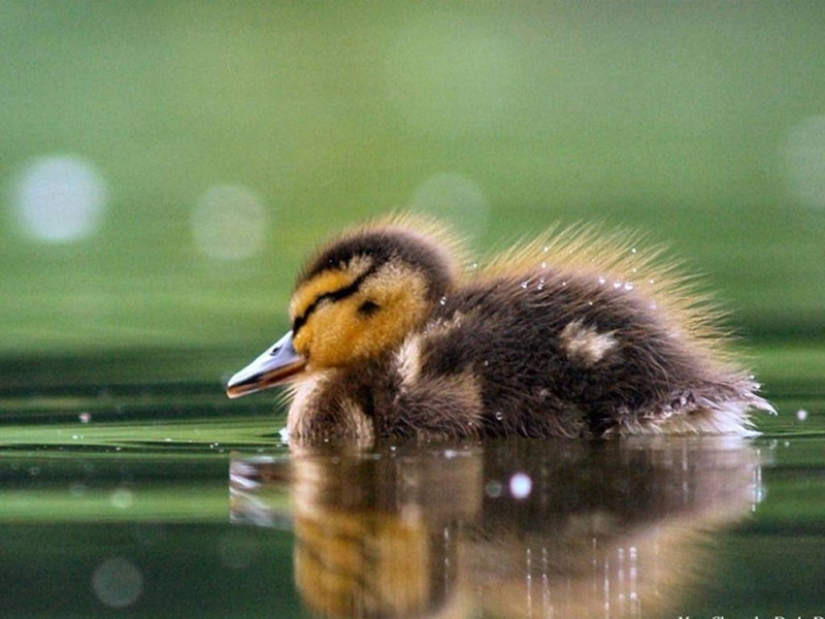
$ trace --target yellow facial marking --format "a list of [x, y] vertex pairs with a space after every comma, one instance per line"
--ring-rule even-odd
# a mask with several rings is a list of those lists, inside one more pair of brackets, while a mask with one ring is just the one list
[[419, 326], [424, 320], [429, 307], [426, 297], [426, 286], [422, 275], [408, 268], [391, 265], [387, 265], [366, 282], [359, 295], [360, 299], [356, 302], [359, 306], [363, 301], [370, 300], [377, 304], [380, 309], [364, 320], [364, 324], [359, 326], [362, 333], [356, 339], [358, 352], [366, 356], [373, 356], [381, 351], [400, 344], [410, 332]]
[[323, 273], [298, 288], [291, 299], [289, 312], [291, 320], [304, 315], [309, 307], [324, 295], [351, 285], [358, 276], [346, 271], [335, 270]]
[[338, 269], [325, 271], [303, 284], [296, 290], [291, 299], [289, 311], [291, 320], [304, 315], [308, 307], [323, 295], [349, 286], [371, 266], [371, 259], [354, 259], [345, 269]]
[[[421, 274], [403, 265], [387, 264], [365, 279], [355, 292], [345, 297], [320, 303], [306, 316], [306, 320], [296, 334], [293, 343], [296, 350], [309, 360], [309, 370], [344, 366], [367, 359], [374, 358], [386, 351], [401, 344], [405, 337], [423, 323], [429, 310], [429, 303], [426, 297], [426, 284]], [[354, 277], [342, 278], [340, 271], [321, 274], [300, 288], [296, 294], [295, 307], [306, 309], [321, 296], [330, 292], [330, 284], [340, 284], [331, 290], [338, 290], [353, 283]], [[313, 297], [308, 294], [309, 290], [318, 291]]]

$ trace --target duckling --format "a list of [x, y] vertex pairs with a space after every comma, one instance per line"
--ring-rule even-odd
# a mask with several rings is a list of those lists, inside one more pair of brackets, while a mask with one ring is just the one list
[[774, 412], [771, 404], [757, 394], [759, 384], [731, 358], [726, 335], [716, 326], [720, 314], [657, 251], [637, 251], [635, 236], [579, 226], [552, 230], [522, 246], [501, 253], [483, 267], [468, 261], [461, 242], [438, 222], [407, 214], [390, 217], [350, 229], [323, 246], [300, 272], [289, 306], [291, 331], [228, 381], [227, 394], [232, 398], [285, 383], [291, 384], [287, 429], [290, 436], [313, 440], [339, 437], [368, 440], [391, 436], [446, 438], [520, 435], [530, 437], [593, 437], [645, 433], [751, 433], [750, 409]]

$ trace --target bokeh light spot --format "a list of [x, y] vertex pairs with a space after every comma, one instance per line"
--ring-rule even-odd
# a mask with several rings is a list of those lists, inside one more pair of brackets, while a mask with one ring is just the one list
[[107, 197], [107, 190], [102, 176], [90, 162], [74, 156], [50, 156], [35, 159], [26, 164], [12, 184], [10, 190], [10, 205], [23, 232], [31, 238], [48, 242], [61, 243], [80, 240], [96, 233], [101, 223]]
[[104, 605], [114, 608], [125, 608], [135, 603], [143, 592], [143, 577], [139, 569], [130, 560], [120, 557], [105, 560], [95, 571], [92, 580], [92, 588], [96, 596]]
[[133, 492], [125, 488], [119, 488], [113, 492], [110, 497], [110, 504], [117, 509], [126, 510], [132, 507], [134, 500]]
[[260, 545], [257, 539], [243, 533], [234, 531], [219, 538], [218, 550], [221, 561], [223, 564], [233, 569], [243, 569], [248, 567], [253, 563], [260, 553]]
[[199, 197], [192, 212], [191, 221], [191, 230], [196, 243], [201, 252], [207, 256], [222, 260], [239, 260], [251, 257], [262, 250], [266, 237], [266, 229], [268, 222], [267, 212], [258, 196], [246, 187], [233, 185], [218, 185], [209, 189]]
[[426, 134], [458, 135], [493, 131], [506, 114], [508, 105], [514, 100], [515, 80], [519, 66], [509, 42], [497, 30], [461, 20], [426, 17], [403, 24], [395, 34], [385, 54], [385, 71], [388, 94], [406, 120]]
[[509, 484], [510, 494], [516, 499], [521, 500], [527, 498], [530, 494], [532, 490], [532, 480], [529, 475], [521, 472], [517, 472], [511, 478]]
[[793, 127], [789, 133], [786, 144], [786, 162], [789, 184], [794, 197], [807, 206], [819, 208], [825, 208], [825, 115], [821, 115], [807, 118]]
[[501, 497], [502, 493], [502, 487], [501, 483], [495, 480], [491, 480], [485, 487], [485, 493], [488, 497], [493, 498], [497, 498]]
[[481, 236], [486, 230], [489, 219], [489, 208], [483, 192], [475, 182], [457, 174], [441, 173], [432, 176], [418, 186], [414, 191], [410, 204], [411, 208], [416, 211], [433, 215], [448, 221], [465, 236]]

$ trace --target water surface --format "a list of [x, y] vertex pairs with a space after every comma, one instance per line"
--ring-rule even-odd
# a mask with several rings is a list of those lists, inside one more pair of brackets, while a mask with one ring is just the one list
[[610, 617], [813, 616], [823, 614], [825, 517], [825, 399], [815, 380], [777, 381], [771, 396], [781, 415], [762, 419], [763, 435], [753, 440], [707, 438], [641, 439], [603, 442], [515, 440], [443, 443], [388, 442], [363, 451], [347, 445], [283, 445], [278, 432], [283, 421], [269, 396], [227, 402], [217, 382], [109, 381], [106, 386], [61, 382], [51, 365], [28, 386], [7, 370], [0, 441], [0, 566], [5, 590], [0, 603], [3, 617], [73, 617], [122, 615], [142, 617], [379, 617]]

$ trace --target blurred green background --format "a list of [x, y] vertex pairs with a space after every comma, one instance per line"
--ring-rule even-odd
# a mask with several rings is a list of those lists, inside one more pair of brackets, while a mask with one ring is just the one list
[[226, 350], [252, 358], [286, 327], [285, 308], [295, 272], [319, 239], [347, 224], [405, 206], [435, 212], [455, 221], [483, 252], [553, 223], [596, 219], [646, 232], [702, 272], [734, 316], [730, 324], [753, 345], [805, 347], [825, 340], [825, 2], [303, 2], [0, 2], [0, 357], [164, 348]]
[[[89, 585], [91, 573], [112, 549], [134, 559], [147, 575], [146, 595], [129, 614], [156, 617], [158, 608], [193, 609], [196, 615], [298, 613], [286, 532], [250, 533], [264, 549], [249, 571], [225, 570], [212, 549], [226, 543], [226, 449], [273, 450], [278, 442], [271, 393], [229, 403], [219, 384], [283, 333], [292, 281], [305, 256], [322, 238], [350, 223], [406, 207], [428, 211], [450, 219], [484, 253], [555, 223], [597, 220], [645, 232], [653, 243], [666, 243], [716, 290], [781, 415], [759, 418], [779, 467], [766, 472], [772, 502], [762, 505], [755, 529], [726, 541], [725, 578], [705, 591], [706, 612], [764, 604], [766, 590], [792, 601], [812, 599], [817, 542], [821, 490], [822, 380], [825, 370], [825, 1], [590, 1], [288, 2], [0, 0], [0, 409], [8, 461], [3, 488], [7, 510], [4, 610], [31, 617], [34, 607], [101, 614]], [[127, 517], [152, 520], [181, 509], [190, 523], [163, 529], [162, 544], [145, 546], [146, 533], [132, 522], [105, 524], [111, 488], [150, 489], [148, 507]], [[790, 536], [802, 546], [788, 553]]]

